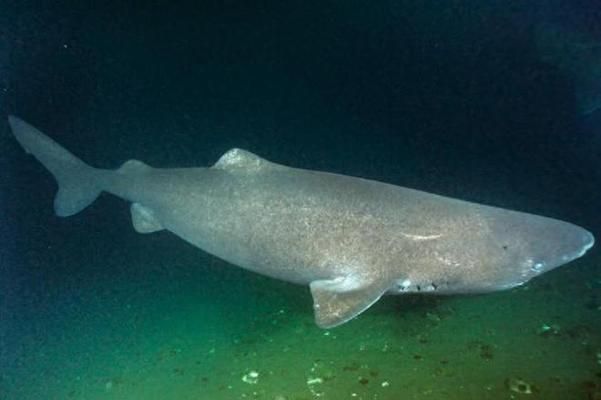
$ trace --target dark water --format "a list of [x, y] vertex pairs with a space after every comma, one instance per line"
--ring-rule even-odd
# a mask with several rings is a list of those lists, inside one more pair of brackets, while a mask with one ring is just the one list
[[[4, 2], [0, 19], [0, 106], [37, 126], [93, 166], [114, 168], [132, 157], [158, 167], [208, 166], [231, 147], [241, 147], [283, 164], [371, 178], [450, 196], [554, 217], [582, 225], [601, 238], [601, 114], [593, 106], [601, 103], [600, 9], [593, 1], [486, 2], [465, 0], [445, 3], [435, 1], [213, 2], [60, 2], [42, 6], [30, 1]], [[327, 332], [314, 327], [309, 290], [251, 274], [208, 255], [166, 232], [140, 236], [132, 230], [127, 203], [106, 195], [82, 213], [68, 219], [55, 218], [51, 206], [56, 184], [42, 166], [23, 154], [5, 124], [1, 136], [0, 229], [0, 399], [400, 399], [596, 399], [601, 397], [601, 254], [596, 248], [583, 258], [512, 291], [477, 297], [386, 297], [355, 321]]]

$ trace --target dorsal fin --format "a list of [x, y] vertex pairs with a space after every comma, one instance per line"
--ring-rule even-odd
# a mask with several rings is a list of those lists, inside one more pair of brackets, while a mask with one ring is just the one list
[[117, 171], [118, 172], [124, 174], [128, 174], [139, 173], [147, 171], [153, 168], [141, 161], [132, 159], [125, 162]]
[[213, 166], [213, 168], [231, 171], [256, 172], [262, 171], [266, 169], [279, 168], [283, 168], [283, 166], [270, 162], [248, 151], [237, 148], [233, 148], [222, 155], [218, 161]]

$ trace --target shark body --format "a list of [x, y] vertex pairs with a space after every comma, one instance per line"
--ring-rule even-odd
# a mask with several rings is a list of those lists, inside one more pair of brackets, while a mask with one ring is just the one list
[[438, 294], [475, 293], [507, 289], [523, 284], [532, 278], [581, 256], [594, 244], [592, 233], [573, 224], [549, 218], [459, 200], [371, 180], [330, 173], [293, 168], [270, 162], [244, 150], [231, 149], [210, 168], [158, 169], [132, 159], [115, 171], [92, 168], [26, 122], [11, 116], [9, 120], [13, 133], [24, 149], [35, 156], [56, 178], [59, 188], [54, 204], [57, 215], [68, 216], [80, 212], [104, 190], [130, 201], [133, 226], [138, 232], [145, 233], [166, 229], [205, 251], [243, 268], [278, 279], [310, 286], [316, 322], [320, 327], [329, 328], [342, 324], [363, 312], [383, 295], [419, 292]]

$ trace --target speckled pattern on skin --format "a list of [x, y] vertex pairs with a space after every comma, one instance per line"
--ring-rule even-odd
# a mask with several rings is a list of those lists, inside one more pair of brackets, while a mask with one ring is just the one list
[[517, 286], [542, 273], [581, 256], [594, 242], [592, 235], [584, 229], [569, 223], [534, 215], [466, 202], [375, 181], [335, 174], [291, 168], [269, 162], [251, 153], [238, 149], [229, 150], [212, 168], [154, 169], [138, 161], [129, 161], [117, 171], [99, 170], [88, 166], [37, 130], [19, 119], [12, 117], [10, 123], [19, 142], [54, 174], [59, 183], [59, 194], [55, 202], [57, 213], [64, 216], [76, 213], [92, 202], [100, 191], [106, 191], [131, 201], [134, 226], [143, 233], [166, 229], [202, 249], [236, 265], [272, 277], [301, 284], [310, 284], [317, 324], [325, 328], [337, 326], [360, 314], [386, 293], [423, 292], [446, 294], [494, 291]]

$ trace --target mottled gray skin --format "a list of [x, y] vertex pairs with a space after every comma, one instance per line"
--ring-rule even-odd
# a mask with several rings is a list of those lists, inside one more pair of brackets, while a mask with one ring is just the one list
[[[144, 205], [164, 227], [198, 247], [227, 261], [258, 273], [303, 285], [319, 279], [332, 279], [340, 276], [363, 275], [391, 282], [408, 279], [416, 286], [426, 290], [433, 282], [440, 293], [482, 292], [514, 286], [580, 255], [584, 245], [590, 242], [590, 236], [577, 226], [548, 218], [470, 203], [374, 181], [334, 174], [282, 167], [258, 171], [241, 169], [229, 170], [222, 168], [152, 169], [112, 175], [106, 190], [130, 201]], [[544, 268], [532, 272], [532, 264], [544, 262]]]
[[[231, 263], [252, 271], [282, 280], [311, 286], [317, 323], [323, 327], [331, 327], [344, 323], [366, 309], [385, 293], [426, 292], [443, 294], [485, 292], [510, 288], [522, 284], [531, 278], [583, 255], [594, 243], [593, 235], [573, 224], [544, 217], [466, 202], [375, 181], [328, 173], [291, 168], [269, 162], [243, 150], [231, 149], [212, 168], [154, 169], [138, 161], [129, 161], [116, 171], [99, 170], [89, 167], [31, 126], [13, 117], [10, 121], [16, 137], [26, 150], [32, 153], [52, 171], [59, 183], [59, 193], [55, 202], [57, 214], [65, 216], [76, 213], [92, 201], [99, 191], [107, 191], [132, 202], [132, 216], [135, 228], [141, 233], [167, 229], [196, 246]], [[82, 184], [85, 177], [96, 186], [77, 193], [77, 183]], [[77, 166], [79, 177], [74, 177], [74, 162]]]

